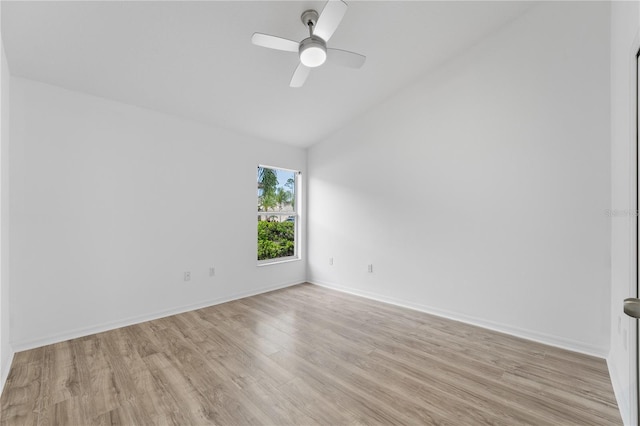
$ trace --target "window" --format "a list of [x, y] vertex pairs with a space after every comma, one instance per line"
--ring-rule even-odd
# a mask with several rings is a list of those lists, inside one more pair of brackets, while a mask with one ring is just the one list
[[299, 171], [289, 170], [266, 166], [258, 166], [257, 175], [257, 256], [258, 264], [264, 264], [299, 258], [298, 244], [299, 224], [298, 205]]

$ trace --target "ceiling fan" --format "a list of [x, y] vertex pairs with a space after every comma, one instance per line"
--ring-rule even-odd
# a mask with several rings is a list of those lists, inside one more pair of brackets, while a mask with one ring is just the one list
[[326, 60], [352, 68], [359, 68], [364, 64], [366, 57], [357, 53], [339, 49], [327, 48], [326, 44], [336, 30], [347, 10], [347, 4], [341, 0], [329, 0], [320, 15], [314, 10], [308, 10], [302, 13], [301, 18], [303, 24], [309, 29], [309, 37], [299, 42], [271, 35], [259, 33], [253, 33], [251, 40], [254, 45], [265, 47], [273, 49], [298, 53], [300, 61], [291, 79], [290, 87], [301, 87], [307, 78], [311, 69], [321, 66]]

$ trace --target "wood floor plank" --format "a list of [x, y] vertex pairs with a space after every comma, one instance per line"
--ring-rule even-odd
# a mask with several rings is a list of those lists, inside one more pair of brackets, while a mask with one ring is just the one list
[[358, 392], [353, 392], [340, 376], [336, 378], [330, 371], [325, 371], [316, 367], [304, 358], [288, 351], [283, 351], [269, 356], [281, 365], [287, 366], [315, 390], [324, 394], [331, 402], [330, 408], [339, 412], [349, 413], [349, 417], [358, 415], [364, 419], [364, 423], [383, 424], [409, 424], [408, 418], [400, 411], [395, 408], [386, 411], [381, 405], [379, 401], [373, 398], [365, 398]]
[[3, 393], [3, 396], [1, 409], [3, 414], [12, 418], [18, 423], [24, 425], [36, 425], [38, 420], [39, 402], [37, 398], [40, 392], [42, 369], [42, 365], [37, 362], [32, 362], [24, 363], [20, 362], [16, 365], [13, 364], [7, 383], [12, 385]]
[[621, 425], [621, 420], [604, 360], [422, 313], [305, 284], [18, 353], [14, 359], [0, 402], [0, 425], [334, 425], [482, 425]]
[[54, 404], [52, 408], [48, 413], [49, 417], [46, 422], [47, 424], [56, 425], [84, 425], [90, 423], [86, 415], [85, 409], [86, 405], [82, 400], [82, 398], [74, 396], [63, 400]]

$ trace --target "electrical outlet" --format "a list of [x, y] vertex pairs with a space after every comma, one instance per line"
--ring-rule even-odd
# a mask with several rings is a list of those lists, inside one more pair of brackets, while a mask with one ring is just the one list
[[332, 257], [330, 257], [329, 260], [329, 265], [333, 266], [334, 262], [334, 258]]
[[190, 272], [185, 272], [184, 275], [184, 281], [190, 281], [191, 277], [191, 276]]
[[215, 276], [215, 267], [210, 267], [209, 270], [209, 276], [211, 277]]
[[371, 264], [369, 264], [367, 268], [367, 270], [369, 273], [373, 273], [373, 265]]

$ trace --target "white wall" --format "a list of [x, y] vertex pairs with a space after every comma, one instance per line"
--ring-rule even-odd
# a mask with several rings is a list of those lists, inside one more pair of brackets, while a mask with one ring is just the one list
[[0, 208], [0, 393], [1, 393], [8, 375], [11, 364], [13, 353], [10, 343], [10, 331], [9, 258], [9, 193], [8, 189], [9, 185], [8, 175], [9, 167], [9, 121], [10, 111], [9, 107], [10, 91], [10, 74], [0, 34], [0, 54], [1, 58], [0, 81]]
[[[16, 351], [125, 324], [305, 281], [305, 261], [257, 268], [256, 263], [256, 167], [260, 163], [302, 170], [305, 179], [306, 150], [256, 140], [154, 112], [14, 77], [11, 89], [11, 214], [12, 340]], [[191, 282], [183, 282], [183, 272], [191, 271]], [[216, 277], [208, 277], [209, 266], [216, 266]]]
[[[603, 356], [608, 352], [610, 311], [609, 273], [610, 223], [604, 212], [610, 204], [609, 100], [609, 5], [605, 3], [542, 3], [509, 26], [405, 90], [309, 151], [309, 281], [466, 321], [564, 347]], [[367, 273], [368, 263], [373, 263], [373, 273]]]
[[635, 381], [635, 355], [631, 349], [635, 343], [635, 331], [637, 321], [626, 316], [622, 311], [622, 300], [627, 297], [635, 297], [635, 263], [632, 258], [635, 254], [633, 234], [635, 230], [635, 216], [623, 213], [635, 209], [634, 183], [635, 173], [635, 93], [636, 89], [635, 76], [635, 56], [640, 46], [638, 34], [640, 27], [640, 8], [637, 2], [613, 2], [611, 16], [611, 151], [612, 185], [611, 204], [613, 209], [619, 210], [621, 214], [612, 217], [611, 278], [611, 337], [608, 361], [611, 377], [625, 425], [636, 424]]

